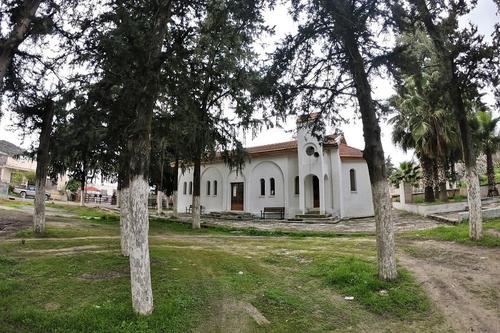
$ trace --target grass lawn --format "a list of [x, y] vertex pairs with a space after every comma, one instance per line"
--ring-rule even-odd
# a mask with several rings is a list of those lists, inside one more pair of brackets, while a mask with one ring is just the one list
[[[187, 225], [159, 219], [152, 219], [150, 244], [152, 277], [155, 311], [150, 317], [135, 316], [131, 308], [128, 259], [120, 256], [119, 221], [114, 217], [97, 218], [101, 214], [114, 214], [95, 209], [68, 206], [61, 208], [79, 215], [97, 217], [90, 219], [67, 218], [62, 220], [63, 226], [52, 223], [44, 237], [35, 240], [29, 230], [19, 231], [15, 239], [0, 241], [0, 326], [2, 332], [290, 332], [358, 331], [363, 330], [386, 332], [437, 332], [443, 322], [410, 274], [401, 268], [399, 280], [391, 283], [381, 282], [376, 278], [375, 245], [373, 237], [318, 237], [314, 235], [252, 235], [225, 229], [203, 229], [193, 232]], [[353, 296], [354, 300], [345, 300], [344, 296]]]
[[469, 226], [467, 222], [456, 225], [455, 226], [447, 225], [440, 226], [432, 229], [408, 232], [402, 235], [402, 237], [412, 239], [430, 239], [446, 241], [453, 241], [464, 244], [471, 245], [476, 245], [490, 247], [500, 247], [500, 237], [491, 234], [487, 230], [492, 230], [500, 233], [500, 219], [489, 220], [483, 221], [483, 238], [479, 241], [473, 241], [469, 239]]

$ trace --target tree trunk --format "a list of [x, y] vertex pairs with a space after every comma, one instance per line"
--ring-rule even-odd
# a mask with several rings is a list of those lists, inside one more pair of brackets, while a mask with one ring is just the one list
[[129, 256], [129, 252], [130, 224], [131, 224], [130, 217], [130, 206], [129, 208], [130, 193], [129, 188], [122, 187], [120, 191], [120, 230], [121, 248], [121, 252], [123, 256]]
[[476, 157], [472, 140], [472, 134], [468, 123], [466, 110], [462, 96], [462, 92], [459, 85], [459, 80], [457, 76], [454, 56], [449, 51], [445, 43], [447, 37], [434, 22], [425, 0], [410, 0], [417, 8], [428, 33], [432, 41], [439, 59], [442, 74], [448, 89], [447, 90], [460, 131], [464, 164], [466, 169], [468, 198], [469, 210], [470, 214], [469, 221], [469, 236], [471, 239], [478, 240], [482, 238], [482, 217], [480, 191], [480, 185], [476, 168]]
[[148, 202], [149, 184], [142, 174], [134, 177], [130, 179], [129, 195], [130, 231], [130, 250], [129, 254], [130, 262], [131, 288], [133, 308], [137, 313], [145, 315], [152, 313], [153, 309], [153, 297], [151, 283], [150, 263], [148, 233], [149, 229]]
[[[477, 240], [482, 239], [482, 222], [481, 199], [480, 184], [478, 175], [476, 169], [466, 168], [466, 177], [468, 182], [467, 187], [469, 210], [469, 235], [472, 239]], [[477, 223], [478, 220], [481, 223]]]
[[432, 161], [427, 157], [422, 157], [420, 158], [421, 164], [423, 177], [422, 180], [424, 188], [424, 201], [428, 203], [436, 201], [435, 200], [433, 185], [433, 184]]
[[50, 138], [52, 130], [52, 125], [54, 114], [54, 103], [50, 99], [45, 107], [39, 141], [39, 146], [37, 150], [37, 162], [35, 188], [34, 210], [33, 221], [33, 230], [35, 234], [40, 234], [44, 232], [45, 228], [45, 218], [46, 182], [48, 170], [49, 158], [49, 152]]
[[87, 177], [87, 171], [84, 165], [84, 169], [82, 172], [81, 184], [80, 201], [80, 206], [85, 206], [86, 192], [85, 190]]
[[355, 30], [351, 21], [344, 18], [352, 16], [352, 8], [345, 0], [326, 3], [335, 22], [339, 28], [338, 32], [341, 37], [350, 73], [353, 79], [362, 120], [365, 145], [364, 156], [368, 166], [372, 191], [372, 195], [375, 212], [378, 270], [379, 278], [385, 280], [393, 280], [397, 278], [397, 273], [394, 238], [394, 230], [392, 218], [392, 205], [390, 197], [385, 165], [385, 159], [381, 139], [381, 132], [374, 103], [371, 94], [371, 89], [364, 63], [355, 34]]
[[200, 202], [201, 174], [201, 161], [199, 157], [194, 160], [193, 183], [192, 208], [192, 228], [197, 229], [201, 228], [200, 214], [201, 212]]
[[153, 298], [151, 282], [149, 247], [148, 233], [149, 229], [148, 203], [149, 187], [148, 181], [149, 175], [151, 144], [150, 146], [151, 128], [154, 107], [158, 97], [160, 86], [160, 73], [164, 59], [161, 56], [161, 50], [167, 34], [172, 1], [161, 1], [155, 3], [157, 7], [154, 13], [152, 13], [151, 31], [143, 31], [148, 40], [147, 46], [136, 66], [140, 67], [133, 72], [138, 89], [134, 88], [125, 93], [134, 96], [133, 103], [129, 108], [133, 117], [128, 140], [127, 151], [129, 155], [129, 196], [130, 228], [129, 249], [132, 304], [135, 312], [142, 315], [150, 315], [153, 310]]
[[488, 192], [487, 196], [490, 197], [498, 196], [499, 194], [496, 185], [495, 173], [492, 155], [491, 151], [488, 147], [485, 151], [487, 164], [487, 168], [488, 188]]
[[434, 159], [432, 163], [433, 177], [433, 185], [434, 195], [436, 199], [439, 199], [440, 197], [439, 175], [438, 170], [438, 166], [436, 160]]
[[162, 214], [163, 210], [162, 203], [163, 205], [163, 192], [159, 190], [157, 192], [157, 214], [160, 215]]
[[179, 164], [179, 160], [180, 159], [176, 158], [175, 165], [174, 176], [174, 180], [172, 196], [173, 211], [172, 215], [175, 217], [178, 217], [177, 197], [178, 195], [178, 174]]
[[439, 200], [443, 202], [447, 202], [448, 200], [447, 182], [446, 169], [446, 162], [443, 158], [438, 160], [437, 170], [438, 174], [439, 192]]
[[131, 223], [130, 214], [130, 200], [129, 177], [129, 161], [126, 148], [125, 147], [120, 151], [119, 162], [118, 179], [119, 197], [116, 199], [120, 209], [120, 236], [121, 252], [123, 256], [130, 256], [130, 227]]
[[4, 41], [0, 43], [0, 91], [2, 90], [4, 78], [7, 72], [7, 70], [18, 47], [25, 39], [28, 34], [32, 20], [42, 1], [40, 0], [25, 0], [19, 9], [19, 12], [13, 28], [10, 34]]

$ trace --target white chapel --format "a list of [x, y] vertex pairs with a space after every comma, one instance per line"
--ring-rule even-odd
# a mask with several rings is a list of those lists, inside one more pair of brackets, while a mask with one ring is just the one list
[[[325, 135], [321, 141], [311, 134], [309, 127], [298, 123], [296, 140], [248, 148], [246, 149], [250, 159], [239, 171], [229, 169], [221, 159], [201, 165], [201, 190], [200, 201], [204, 213], [217, 212], [245, 212], [257, 216], [267, 207], [284, 207], [284, 218], [291, 218], [309, 213], [327, 215], [342, 218], [351, 218], [373, 216], [372, 195], [367, 165], [361, 150], [348, 146], [343, 135]], [[191, 207], [192, 200], [193, 176], [192, 167], [179, 172], [177, 210], [182, 213]]]

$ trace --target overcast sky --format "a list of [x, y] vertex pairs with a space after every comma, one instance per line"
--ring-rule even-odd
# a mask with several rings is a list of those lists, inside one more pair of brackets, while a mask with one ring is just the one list
[[[500, 20], [497, 14], [497, 8], [492, 0], [479, 0], [478, 5], [471, 14], [468, 19], [474, 24], [478, 26], [479, 32], [486, 36], [490, 36], [493, 31], [494, 24]], [[291, 131], [295, 126], [295, 118], [289, 118], [283, 129], [276, 128], [262, 131], [254, 139], [249, 132], [246, 136], [246, 146], [252, 146], [291, 140], [293, 135]], [[266, 14], [266, 18], [269, 24], [276, 26], [276, 35], [270, 41], [277, 39], [286, 34], [294, 31], [294, 25], [290, 17], [288, 16], [286, 8], [282, 6], [278, 6], [274, 11]], [[345, 110], [352, 115], [350, 123], [339, 125], [340, 129], [344, 134], [348, 144], [360, 149], [364, 149], [364, 144], [361, 121], [354, 116], [353, 110]], [[414, 154], [411, 152], [406, 154], [397, 147], [392, 144], [391, 137], [392, 129], [389, 124], [381, 123], [383, 144], [386, 156], [391, 156], [394, 162], [399, 162], [411, 159]], [[11, 115], [4, 110], [4, 116], [0, 122], [0, 139], [4, 139], [26, 148], [30, 145], [32, 138], [28, 136], [23, 142], [20, 131], [11, 131], [12, 122]], [[383, 80], [378, 80], [373, 83], [374, 96], [379, 99], [387, 98], [393, 94], [391, 82]], [[493, 103], [493, 99], [490, 95], [486, 102]], [[333, 132], [333, 128], [330, 128], [329, 132]]]

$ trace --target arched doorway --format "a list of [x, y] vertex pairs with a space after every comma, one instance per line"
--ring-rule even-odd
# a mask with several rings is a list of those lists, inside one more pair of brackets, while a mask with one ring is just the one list
[[318, 177], [313, 175], [312, 179], [313, 197], [313, 208], [319, 208], [320, 206], [320, 196], [319, 179]]
[[304, 182], [304, 205], [305, 211], [316, 210], [320, 208], [320, 202], [321, 198], [320, 191], [320, 185], [319, 178], [315, 175], [310, 174], [305, 177]]

